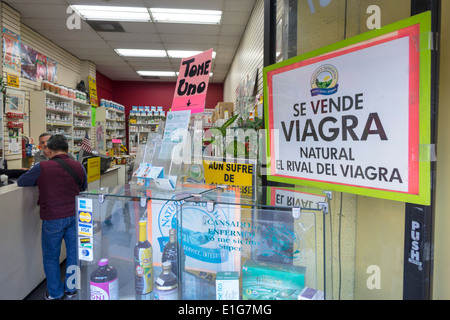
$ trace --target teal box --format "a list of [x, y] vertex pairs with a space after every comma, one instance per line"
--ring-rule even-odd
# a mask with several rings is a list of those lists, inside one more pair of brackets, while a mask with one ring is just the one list
[[306, 268], [298, 266], [263, 262], [256, 262], [248, 259], [242, 267], [242, 290], [243, 300], [297, 300], [299, 293], [304, 289], [305, 283], [305, 272]]

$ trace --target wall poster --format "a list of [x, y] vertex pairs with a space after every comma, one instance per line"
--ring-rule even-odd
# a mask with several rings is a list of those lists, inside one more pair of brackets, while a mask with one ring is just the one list
[[21, 69], [20, 60], [21, 59], [20, 54], [20, 36], [7, 28], [3, 28], [3, 65], [9, 70], [16, 71], [14, 72], [20, 73]]
[[320, 188], [426, 205], [430, 203], [430, 151], [431, 39], [431, 15], [429, 11], [401, 21], [267, 67], [264, 70], [265, 117], [267, 133], [267, 162], [269, 166], [268, 179], [274, 181]]

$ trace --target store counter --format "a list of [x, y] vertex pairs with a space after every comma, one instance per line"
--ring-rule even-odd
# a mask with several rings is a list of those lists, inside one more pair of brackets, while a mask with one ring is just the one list
[[[23, 299], [45, 279], [45, 275], [43, 270], [41, 242], [41, 220], [39, 215], [38, 196], [38, 187], [20, 187], [15, 183], [9, 185], [0, 187], [0, 258], [0, 299], [5, 299], [14, 300]], [[63, 245], [60, 261], [64, 260], [66, 255], [65, 246]]]
[[[38, 196], [38, 187], [20, 187], [13, 183], [0, 188], [0, 300], [10, 299], [14, 300], [23, 299], [35, 289], [45, 278], [42, 261], [41, 236], [41, 220], [39, 215]], [[113, 187], [125, 183], [125, 165], [118, 165], [107, 170], [100, 179], [89, 184], [87, 189], [94, 189], [98, 187]], [[65, 246], [63, 243], [60, 260], [62, 262], [66, 256]]]
[[93, 181], [88, 184], [88, 190], [93, 190], [102, 187], [114, 187], [125, 184], [126, 165], [116, 165], [106, 170], [101, 176], [99, 180]]

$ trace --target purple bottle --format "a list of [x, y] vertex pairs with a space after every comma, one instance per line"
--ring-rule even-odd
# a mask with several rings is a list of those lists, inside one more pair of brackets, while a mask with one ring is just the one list
[[118, 300], [119, 296], [118, 275], [116, 270], [113, 266], [109, 265], [109, 261], [107, 258], [99, 260], [97, 269], [93, 271], [90, 277], [90, 300]]

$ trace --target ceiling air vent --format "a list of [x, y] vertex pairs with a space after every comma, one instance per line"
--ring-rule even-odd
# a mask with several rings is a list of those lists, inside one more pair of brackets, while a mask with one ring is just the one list
[[100, 32], [125, 32], [125, 31], [119, 22], [113, 21], [100, 21], [86, 20], [86, 21], [95, 31]]

